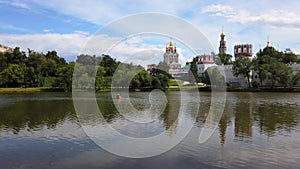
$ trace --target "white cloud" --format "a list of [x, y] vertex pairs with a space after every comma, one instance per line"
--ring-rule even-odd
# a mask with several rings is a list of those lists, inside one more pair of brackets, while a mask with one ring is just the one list
[[43, 29], [42, 31], [46, 33], [49, 33], [54, 31], [51, 29]]
[[84, 35], [76, 33], [70, 34], [45, 33], [47, 34], [26, 34], [20, 35], [4, 34], [0, 34], [0, 44], [4, 44], [11, 47], [15, 47], [19, 46], [22, 50], [27, 51], [27, 48], [40, 52], [44, 52], [44, 53], [48, 51], [54, 50], [58, 51], [58, 54], [64, 57], [68, 60], [74, 60], [76, 55], [78, 55], [83, 44], [87, 41], [88, 37]]
[[[283, 48], [289, 47], [294, 51], [300, 52], [298, 41], [300, 34], [300, 17], [298, 9], [299, 3], [295, 1], [286, 3], [268, 0], [264, 1], [257, 0], [249, 1], [242, 1], [238, 3], [234, 0], [230, 0], [213, 5], [217, 1], [201, 1], [193, 0], [183, 3], [179, 0], [169, 1], [155, 1], [141, 0], [134, 3], [129, 3], [125, 1], [99, 1], [93, 0], [89, 1], [77, 0], [79, 1], [66, 0], [62, 1], [56, 0], [43, 1], [35, 0], [23, 2], [24, 1], [14, 0], [11, 5], [18, 3], [22, 3], [28, 5], [26, 7], [43, 9], [56, 12], [85, 20], [101, 26], [127, 15], [144, 12], [160, 12], [175, 15], [193, 23], [209, 40], [213, 45], [217, 53], [222, 25], [225, 31], [228, 51], [232, 54], [233, 45], [240, 43], [252, 43], [255, 48], [253, 51], [257, 52], [259, 46], [263, 47], [269, 34], [272, 43], [276, 46]], [[63, 56], [71, 60], [79, 53], [81, 48], [88, 40], [93, 32], [82, 32], [78, 31], [68, 34], [56, 34], [49, 31], [45, 34], [29, 35], [11, 35], [13, 38], [0, 39], [0, 43], [11, 46], [20, 46], [25, 49], [29, 46], [34, 50], [45, 51], [55, 49]], [[92, 38], [95, 40], [85, 52], [96, 53], [102, 51], [108, 46], [112, 45], [118, 38], [102, 35], [97, 38]], [[120, 46], [118, 55], [122, 54], [129, 56], [128, 49], [138, 53], [145, 49], [153, 49], [145, 42], [145, 47], [134, 45], [134, 42], [127, 42], [130, 44], [122, 44], [124, 48]], [[139, 30], [142, 25], [137, 25], [127, 24], [120, 30], [125, 31], [134, 29]], [[152, 19], [153, 24], [163, 25], [163, 20]], [[179, 57], [183, 64], [186, 60], [186, 51], [182, 51], [185, 57]], [[178, 29], [180, 33], [182, 25], [178, 24], [171, 28]], [[199, 46], [199, 54], [208, 53], [208, 51], [203, 51]], [[192, 39], [198, 40], [193, 34], [187, 34]], [[139, 43], [144, 44], [140, 39], [130, 39]], [[166, 33], [170, 27], [163, 27]], [[153, 50], [160, 49], [156, 44]], [[22, 10], [26, 6], [19, 5]], [[11, 26], [12, 30], [20, 27], [16, 27]], [[14, 36], [20, 36], [18, 39]], [[65, 22], [70, 22], [66, 19]]]
[[13, 0], [9, 1], [0, 1], [0, 4], [4, 4], [9, 5], [15, 7], [24, 9], [29, 10], [31, 9], [27, 4], [21, 1], [18, 1]]
[[[74, 61], [80, 53], [85, 54], [95, 55], [108, 54], [120, 61], [123, 61], [129, 63], [139, 64], [145, 67], [147, 64], [156, 63], [163, 60], [163, 54], [165, 49], [164, 42], [152, 44], [144, 41], [151, 41], [151, 39], [148, 35], [144, 36], [146, 37], [136, 36], [123, 40], [118, 37], [111, 37], [107, 35], [101, 34], [94, 35], [92, 36], [85, 32], [79, 31], [75, 31], [74, 33], [68, 34], [47, 33], [43, 34], [28, 34], [20, 35], [0, 34], [0, 44], [4, 44], [13, 48], [19, 46], [23, 51], [27, 51], [27, 47], [35, 51], [40, 52], [46, 53], [47, 51], [56, 50], [60, 56], [65, 58], [68, 61]], [[178, 46], [177, 50], [179, 54], [179, 59], [180, 63], [184, 64], [188, 59], [184, 57], [184, 50]], [[168, 38], [162, 37], [166, 40]]]
[[286, 27], [299, 28], [300, 24], [300, 20], [299, 16], [300, 15], [293, 12], [282, 10], [265, 10], [254, 14], [247, 10], [231, 6], [221, 5], [210, 5], [202, 9], [202, 13], [209, 13], [214, 16], [224, 17], [230, 22], [237, 22], [242, 24], [259, 25], [259, 26], [266, 25], [278, 27]]

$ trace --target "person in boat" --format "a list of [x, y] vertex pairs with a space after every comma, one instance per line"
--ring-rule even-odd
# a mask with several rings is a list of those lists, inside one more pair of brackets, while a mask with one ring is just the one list
[[122, 99], [122, 97], [118, 92], [117, 97], [117, 99]]

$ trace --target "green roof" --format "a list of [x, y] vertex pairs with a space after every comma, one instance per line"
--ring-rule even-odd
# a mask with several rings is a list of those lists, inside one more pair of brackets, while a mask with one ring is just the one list
[[182, 65], [178, 63], [177, 63], [173, 61], [170, 65]]
[[182, 69], [190, 69], [190, 64], [186, 64]]

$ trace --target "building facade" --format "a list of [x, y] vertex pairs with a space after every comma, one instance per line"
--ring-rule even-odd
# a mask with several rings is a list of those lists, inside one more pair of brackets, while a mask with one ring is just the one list
[[235, 45], [234, 48], [234, 56], [236, 60], [239, 57], [246, 57], [250, 58], [251, 61], [252, 59], [252, 44], [238, 44], [240, 45]]
[[215, 56], [212, 52], [212, 54], [208, 55], [207, 54], [201, 55], [196, 56], [198, 71], [197, 71], [200, 75], [204, 73], [207, 69], [208, 68], [214, 66], [216, 66], [215, 61]]
[[[177, 49], [175, 45], [174, 46], [172, 41], [170, 41], [166, 47], [165, 49], [165, 53], [163, 55], [163, 61], [168, 67], [168, 73], [174, 77], [182, 76], [183, 70], [181, 70], [181, 64], [179, 62], [179, 54], [177, 53]], [[151, 64], [147, 65], [147, 70], [150, 72], [153, 68], [157, 68], [157, 65], [155, 64]]]
[[179, 56], [177, 52], [176, 46], [173, 45], [172, 41], [170, 41], [169, 45], [166, 46], [166, 48], [165, 52], [163, 56], [164, 58], [164, 62], [168, 65], [169, 65], [174, 62], [174, 63], [178, 63], [178, 58]]
[[177, 50], [175, 44], [174, 46], [171, 40], [168, 45], [166, 47], [165, 53], [163, 55], [164, 59], [164, 63], [166, 63], [168, 65], [169, 69], [169, 74], [170, 74], [174, 77], [179, 76], [181, 72], [181, 64], [178, 62], [179, 58], [179, 53], [178, 55]]

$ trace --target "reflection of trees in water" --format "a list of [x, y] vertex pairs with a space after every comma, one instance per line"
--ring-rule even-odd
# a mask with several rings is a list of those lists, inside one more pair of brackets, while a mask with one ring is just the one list
[[178, 124], [178, 117], [180, 109], [180, 94], [174, 92], [174, 93], [171, 92], [166, 95], [168, 100], [168, 102], [166, 106], [165, 110], [160, 116], [164, 123], [165, 129], [170, 133], [168, 134], [172, 135], [176, 132], [176, 128]]
[[231, 111], [228, 111], [230, 108], [229, 104], [227, 104], [225, 105], [225, 109], [224, 113], [223, 113], [219, 123], [219, 128], [220, 138], [220, 142], [223, 149], [226, 140], [226, 136], [227, 126], [230, 125], [231, 121], [232, 115]]
[[247, 137], [252, 137], [253, 116], [252, 107], [252, 103], [251, 101], [249, 102], [238, 102], [240, 103], [236, 104], [235, 111], [235, 136], [239, 138], [239, 139], [243, 139], [244, 137], [249, 138]]
[[299, 107], [292, 105], [287, 105], [272, 103], [268, 104], [262, 104], [258, 106], [257, 111], [254, 116], [255, 120], [256, 122], [257, 120], [260, 129], [260, 133], [266, 134], [268, 136], [273, 136], [277, 132], [282, 134], [285, 132], [289, 133], [296, 128], [296, 127], [298, 123], [298, 115]]
[[22, 129], [29, 128], [26, 130], [37, 130], [46, 126], [48, 128], [55, 128], [57, 124], [61, 123], [67, 119], [69, 120], [76, 121], [76, 114], [74, 113], [73, 104], [71, 100], [66, 100], [62, 101], [56, 100], [46, 101], [25, 101], [19, 102], [5, 106], [0, 108], [0, 126], [4, 129], [12, 130], [15, 134], [19, 133]]
[[234, 129], [235, 137], [240, 141], [249, 141], [253, 134], [253, 126], [258, 126], [260, 130], [259, 132], [268, 136], [275, 136], [275, 134], [284, 134], [289, 133], [297, 127], [299, 119], [298, 114], [299, 110], [299, 106], [275, 103], [261, 104], [254, 102], [254, 98], [252, 94], [238, 94], [234, 99], [227, 102], [223, 115], [219, 123], [219, 129], [221, 146], [223, 147], [226, 140], [226, 131], [231, 122], [231, 120], [234, 121]]
[[[97, 100], [97, 103], [100, 111], [106, 121], [106, 122], [111, 123], [115, 118], [119, 118], [121, 117], [116, 108], [112, 99], [112, 97], [108, 92], [105, 96], [105, 99], [102, 98]], [[89, 119], [86, 121], [90, 121]], [[91, 118], [93, 118], [92, 116]]]

